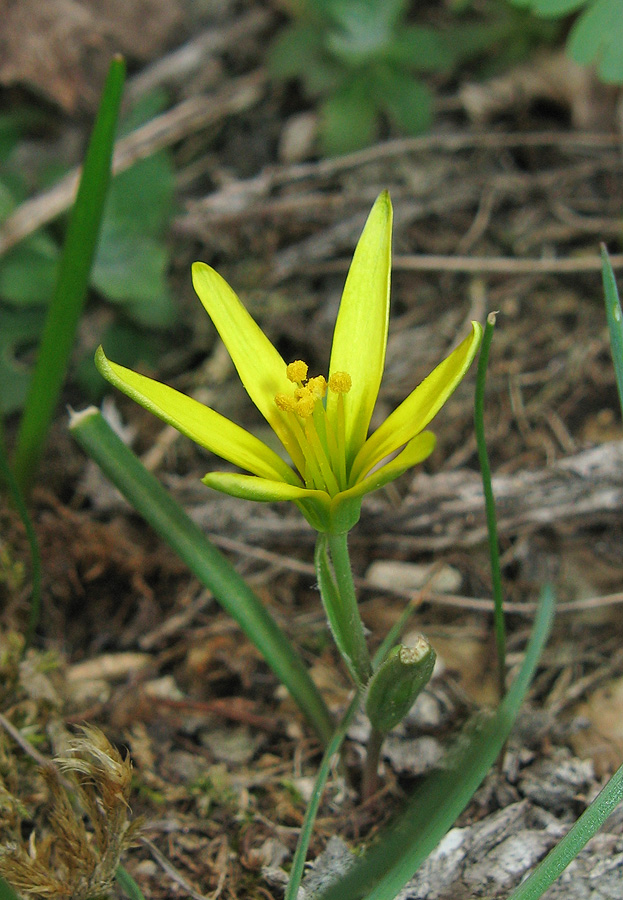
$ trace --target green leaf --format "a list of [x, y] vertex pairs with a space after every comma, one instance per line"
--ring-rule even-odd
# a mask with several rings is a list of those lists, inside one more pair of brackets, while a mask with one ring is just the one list
[[13, 464], [15, 477], [23, 493], [27, 493], [43, 450], [46, 435], [59, 397], [84, 304], [110, 176], [110, 167], [125, 76], [125, 63], [121, 57], [115, 57], [111, 64], [86, 155], [76, 201], [71, 213], [60, 264], [58, 279], [49, 309], [34, 372], [30, 385], [25, 412], [20, 425]]
[[360, 705], [360, 693], [356, 691], [347, 710], [326, 747], [307, 806], [296, 849], [285, 894], [284, 900], [295, 900], [299, 895], [299, 889], [304, 870], [306, 856], [313, 830], [315, 820], [326, 783], [336, 756], [339, 751], [354, 717]]
[[448, 42], [442, 33], [434, 29], [416, 26], [410, 26], [402, 29], [395, 35], [385, 54], [385, 59], [397, 66], [407, 68], [411, 71], [424, 72], [443, 72], [451, 68], [454, 59], [454, 55]]
[[535, 15], [555, 18], [565, 16], [576, 11], [586, 4], [590, 0], [510, 0], [514, 5], [520, 7], [529, 8]]
[[344, 154], [368, 146], [376, 135], [377, 123], [377, 108], [368, 85], [362, 80], [351, 81], [337, 91], [321, 105], [319, 130], [323, 149], [328, 156]]
[[567, 834], [549, 853], [529, 876], [510, 896], [508, 900], [538, 900], [553, 883], [599, 829], [623, 798], [623, 766], [621, 766], [594, 800], [574, 824]]
[[380, 55], [383, 50], [390, 46], [393, 38], [393, 32], [398, 20], [403, 14], [405, 5], [403, 0], [387, 0], [381, 3], [372, 3], [368, 0], [336, 0], [332, 3], [331, 16], [336, 26], [328, 32], [326, 38], [326, 48], [349, 67], [357, 66]]
[[581, 65], [595, 64], [600, 78], [607, 83], [623, 83], [623, 0], [596, 0], [582, 16], [577, 19], [569, 35], [567, 50], [572, 59]]
[[20, 360], [28, 350], [33, 348], [38, 342], [44, 320], [44, 311], [37, 309], [13, 309], [0, 305], [0, 417], [10, 414], [22, 408], [25, 402], [31, 377], [30, 367]]
[[155, 236], [161, 234], [168, 222], [172, 213], [175, 184], [173, 167], [168, 154], [161, 152], [136, 163], [130, 168], [116, 176], [111, 183], [109, 195], [106, 204], [100, 244], [105, 242], [108, 234], [121, 228], [139, 234]]
[[521, 668], [505, 698], [494, 715], [464, 743], [459, 742], [447, 769], [429, 776], [412, 796], [403, 812], [387, 827], [373, 847], [357, 860], [348, 872], [320, 894], [323, 900], [392, 900], [430, 854], [467, 805], [506, 742], [525, 696], [550, 630], [553, 616], [554, 596], [550, 587], [542, 591], [532, 632]]
[[623, 414], [623, 314], [615, 277], [605, 245], [601, 244], [602, 276], [604, 290], [606, 315], [610, 339], [611, 353], [613, 361], [620, 404]]
[[430, 128], [433, 118], [433, 100], [431, 92], [424, 83], [403, 72], [398, 71], [389, 67], [384, 67], [377, 75], [377, 99], [379, 104], [386, 112], [398, 128], [408, 134], [415, 135], [426, 132]]
[[318, 59], [323, 53], [322, 32], [316, 25], [297, 23], [281, 31], [270, 47], [267, 60], [270, 73], [275, 78], [284, 80], [297, 77], [304, 77], [307, 69], [316, 65]]
[[6, 160], [19, 141], [20, 133], [15, 117], [9, 114], [2, 114], [0, 117], [0, 160]]
[[408, 5], [408, 0], [363, 0], [331, 0], [325, 4], [327, 17], [331, 19], [335, 25], [355, 35], [362, 34], [364, 42], [374, 38], [365, 36], [366, 31], [379, 31], [388, 32], [395, 27], [404, 16]]
[[[118, 319], [101, 336], [102, 343], [106, 345], [113, 357], [121, 364], [128, 367], [135, 367], [145, 364], [150, 368], [155, 368], [164, 348], [164, 339], [162, 334], [155, 334], [131, 322]], [[108, 387], [95, 367], [93, 356], [97, 346], [93, 346], [78, 363], [75, 372], [75, 381], [91, 400], [100, 400]]]
[[[106, 239], [102, 244], [93, 270], [91, 282], [94, 287], [112, 301], [130, 307], [135, 303], [141, 303], [144, 314], [143, 321], [156, 327], [170, 324], [171, 307], [166, 276], [169, 260], [167, 248], [161, 241], [148, 236], [131, 232], [121, 226], [116, 228], [110, 227], [106, 230]], [[150, 316], [150, 306], [154, 307]]]
[[39, 232], [10, 249], [0, 260], [0, 299], [16, 306], [48, 306], [58, 275], [59, 250], [56, 244], [46, 232]]
[[132, 900], [145, 900], [144, 896], [136, 882], [122, 865], [118, 865], [115, 874], [116, 880], [126, 896]]

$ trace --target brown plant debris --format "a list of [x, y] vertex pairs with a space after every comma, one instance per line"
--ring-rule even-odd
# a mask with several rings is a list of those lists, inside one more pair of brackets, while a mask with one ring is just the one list
[[134, 840], [139, 823], [130, 821], [128, 805], [132, 768], [128, 755], [124, 758], [99, 729], [85, 725], [81, 735], [70, 741], [65, 755], [56, 759], [57, 767], [42, 767], [41, 775], [49, 795], [46, 827], [41, 834], [32, 831], [26, 840], [21, 836], [26, 824], [23, 806], [0, 781], [0, 805], [10, 813], [0, 824], [4, 832], [0, 854], [0, 874], [18, 891], [30, 898], [50, 898], [54, 900], [99, 900], [108, 896], [121, 855]]

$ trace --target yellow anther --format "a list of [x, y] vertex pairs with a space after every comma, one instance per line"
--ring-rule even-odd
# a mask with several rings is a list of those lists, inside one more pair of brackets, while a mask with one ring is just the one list
[[325, 396], [327, 389], [327, 383], [325, 378], [321, 375], [309, 379], [306, 386], [314, 395], [316, 397], [321, 399]]
[[297, 397], [296, 400], [296, 412], [303, 418], [308, 418], [312, 416], [316, 402], [316, 398], [313, 393], [306, 388], [296, 390]]
[[277, 394], [275, 397], [275, 402], [277, 406], [281, 411], [288, 412], [294, 412], [296, 409], [296, 404], [294, 398], [290, 396], [283, 394]]
[[287, 378], [294, 383], [302, 383], [307, 377], [308, 367], [306, 363], [300, 360], [297, 360], [287, 365], [286, 372]]
[[335, 372], [330, 376], [328, 384], [329, 389], [334, 393], [343, 394], [348, 393], [352, 386], [352, 378], [347, 372]]

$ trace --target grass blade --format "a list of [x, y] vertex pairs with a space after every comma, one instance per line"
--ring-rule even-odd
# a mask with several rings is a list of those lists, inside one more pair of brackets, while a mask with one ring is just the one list
[[614, 274], [605, 245], [601, 244], [602, 274], [604, 290], [607, 321], [610, 336], [611, 352], [613, 360], [620, 405], [623, 413], [623, 318], [617, 286]]
[[0, 427], [0, 483], [4, 482], [13, 501], [15, 507], [22, 521], [30, 549], [31, 557], [31, 581], [32, 587], [30, 599], [29, 615], [25, 635], [25, 649], [31, 642], [39, 622], [41, 602], [41, 558], [38, 540], [22, 493], [9, 464], [3, 433]]
[[111, 64], [87, 152], [75, 204], [70, 216], [55, 289], [48, 311], [24, 412], [20, 425], [13, 462], [13, 469], [22, 493], [27, 495], [41, 457], [47, 434], [61, 390], [86, 295], [110, 177], [110, 167], [125, 76], [125, 63], [121, 57], [116, 57]]
[[528, 877], [510, 896], [508, 900], [538, 900], [583, 848], [591, 837], [596, 833], [623, 798], [623, 766], [621, 766], [590, 805], [584, 812], [561, 841], [557, 844]]
[[414, 794], [404, 810], [379, 841], [355, 863], [350, 871], [321, 894], [323, 900], [392, 900], [430, 854], [464, 809], [494, 762], [508, 737], [525, 696], [549, 633], [553, 616], [554, 594], [550, 586], [541, 592], [536, 618], [521, 669], [494, 716], [477, 731], [465, 748], [452, 754], [452, 764], [448, 769], [430, 776]]
[[116, 880], [126, 896], [132, 900], [145, 900], [144, 896], [136, 882], [123, 866], [119, 865], [117, 868], [115, 875]]
[[339, 751], [352, 721], [361, 701], [361, 692], [357, 690], [348, 708], [334, 734], [326, 748], [315, 780], [313, 790], [305, 814], [291, 868], [289, 881], [285, 893], [284, 900], [296, 900], [303, 874], [306, 857], [318, 809], [334, 757]]
[[290, 693], [326, 745], [333, 733], [332, 719], [301, 658], [257, 596], [221, 553], [212, 545], [202, 532], [109, 426], [97, 409], [91, 407], [82, 412], [71, 416], [70, 429], [75, 439], [132, 505], [181, 558], [201, 582], [212, 591], [219, 604], [234, 618]]
[[487, 318], [479, 357], [475, 397], [474, 421], [477, 446], [485, 503], [494, 607], [494, 626], [498, 663], [498, 687], [500, 700], [504, 697], [505, 691], [506, 656], [506, 633], [504, 617], [502, 583], [496, 513], [484, 426], [485, 385], [489, 354], [497, 314], [491, 313]]

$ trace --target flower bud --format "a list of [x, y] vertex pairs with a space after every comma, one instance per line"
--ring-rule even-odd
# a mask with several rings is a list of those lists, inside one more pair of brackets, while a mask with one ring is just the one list
[[366, 712], [374, 729], [385, 734], [398, 725], [409, 711], [417, 698], [432, 676], [436, 658], [436, 653], [424, 636], [419, 635], [414, 646], [410, 647], [399, 644], [392, 649], [370, 680], [366, 700]]

